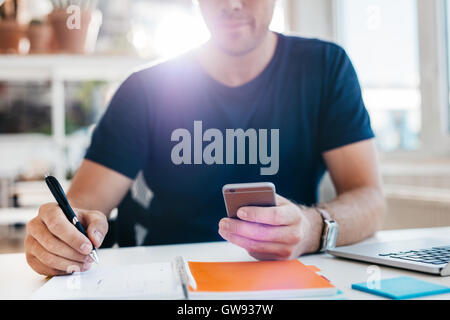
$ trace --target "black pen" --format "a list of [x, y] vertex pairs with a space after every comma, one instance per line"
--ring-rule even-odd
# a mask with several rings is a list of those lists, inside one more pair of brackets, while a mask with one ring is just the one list
[[[45, 181], [58, 204], [61, 209], [66, 217], [77, 229], [79, 231], [89, 239], [87, 234], [74, 212], [70, 205], [64, 192], [61, 186], [56, 178], [52, 176], [46, 176]], [[89, 255], [98, 265], [99, 260], [96, 249], [93, 244], [93, 250]]]

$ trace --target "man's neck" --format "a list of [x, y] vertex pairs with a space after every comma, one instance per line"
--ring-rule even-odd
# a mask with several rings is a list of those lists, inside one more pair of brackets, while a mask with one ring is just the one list
[[208, 74], [219, 82], [231, 87], [236, 87], [244, 84], [252, 80], [262, 73], [274, 56], [277, 44], [277, 35], [272, 32], [268, 32], [266, 37], [257, 47], [245, 54], [236, 56], [226, 53], [211, 42], [207, 43], [199, 52], [199, 61], [201, 65]]

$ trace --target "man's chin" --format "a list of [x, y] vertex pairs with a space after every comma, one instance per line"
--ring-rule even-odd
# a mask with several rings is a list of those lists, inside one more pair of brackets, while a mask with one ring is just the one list
[[257, 45], [253, 45], [253, 41], [243, 40], [239, 39], [241, 40], [229, 41], [221, 41], [217, 43], [220, 49], [227, 54], [233, 56], [243, 56], [254, 50]]
[[243, 56], [249, 53], [259, 46], [264, 40], [264, 35], [260, 35], [252, 32], [247, 32], [247, 30], [242, 30], [235, 32], [226, 32], [222, 33], [220, 32], [212, 36], [212, 41], [218, 46], [220, 50], [229, 55], [234, 56]]

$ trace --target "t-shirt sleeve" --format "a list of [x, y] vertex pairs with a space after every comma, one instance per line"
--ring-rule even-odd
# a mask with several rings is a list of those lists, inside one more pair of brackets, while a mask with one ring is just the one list
[[374, 134], [372, 130], [369, 115], [365, 107], [363, 100], [360, 86], [356, 72], [346, 52], [340, 47], [330, 43], [325, 50], [325, 79], [324, 83], [325, 87], [323, 101], [320, 112], [319, 119], [319, 138], [320, 152], [328, 151], [336, 148], [367, 139], [373, 138]]
[[138, 73], [135, 73], [130, 76], [119, 88], [113, 97], [105, 113], [96, 127], [93, 133], [91, 144], [84, 158], [100, 164], [116, 171], [132, 179], [134, 179], [144, 164], [147, 156], [148, 144], [148, 108], [145, 94]]

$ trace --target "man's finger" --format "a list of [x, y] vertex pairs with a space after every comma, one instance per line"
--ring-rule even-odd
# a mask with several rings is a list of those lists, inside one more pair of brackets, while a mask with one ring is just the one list
[[281, 205], [283, 206], [265, 207], [254, 207], [250, 206], [246, 207], [242, 207], [238, 209], [237, 214], [238, 218], [247, 221], [279, 226], [285, 225], [289, 225], [294, 224], [300, 221], [300, 215], [298, 210], [292, 210], [292, 207], [289, 205]]
[[41, 262], [34, 256], [30, 254], [27, 254], [26, 257], [28, 263], [33, 269], [33, 270], [39, 274], [46, 276], [56, 276], [63, 275], [67, 274], [67, 272], [58, 270], [45, 265]]
[[273, 242], [278, 242], [288, 244], [297, 244], [301, 239], [300, 229], [297, 224], [288, 226], [276, 226], [265, 224], [250, 222], [236, 219], [224, 218], [220, 221], [219, 226], [222, 231], [232, 233], [247, 238], [260, 241]]
[[249, 252], [261, 254], [266, 256], [269, 255], [273, 256], [273, 259], [287, 259], [291, 256], [293, 251], [293, 247], [288, 245], [283, 244], [274, 242], [269, 242], [259, 241], [251, 239], [246, 238], [235, 234], [229, 233], [219, 230], [219, 234], [225, 239], [234, 244], [243, 248]]
[[55, 203], [53, 210], [49, 210], [49, 208], [44, 209], [40, 208], [39, 215], [49, 231], [55, 236], [82, 254], [88, 254], [93, 250], [92, 245], [88, 238], [85, 237], [82, 233], [77, 230], [75, 226], [70, 223], [63, 213], [59, 207]]
[[91, 265], [91, 262], [82, 263], [64, 258], [54, 254], [48, 251], [38, 243], [35, 239], [31, 238], [32, 243], [31, 243], [33, 255], [43, 264], [54, 269], [62, 271], [66, 273], [71, 273], [74, 271], [85, 271], [89, 269]]
[[108, 224], [106, 216], [102, 213], [97, 211], [85, 211], [77, 209], [73, 209], [78, 212], [78, 216], [81, 223], [86, 227], [86, 231], [89, 238], [92, 242], [96, 248], [100, 247], [108, 230]]
[[36, 220], [31, 221], [27, 227], [30, 235], [35, 239], [48, 251], [52, 253], [71, 260], [81, 262], [85, 262], [90, 257], [80, 253], [53, 235], [47, 228], [44, 223], [40, 220], [36, 219]]
[[281, 206], [286, 205], [292, 203], [289, 200], [277, 194], [276, 195], [276, 202], [277, 206]]

